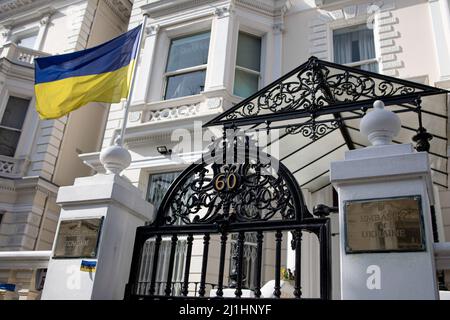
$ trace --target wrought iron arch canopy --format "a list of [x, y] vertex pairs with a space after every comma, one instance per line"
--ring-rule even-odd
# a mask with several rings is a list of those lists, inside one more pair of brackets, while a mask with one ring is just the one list
[[[196, 225], [235, 225], [237, 229], [241, 225], [278, 221], [298, 223], [313, 217], [306, 207], [301, 190], [295, 178], [285, 165], [259, 150], [252, 154], [249, 145], [249, 138], [245, 136], [234, 136], [234, 139], [218, 139], [212, 144], [199, 163], [190, 164], [170, 186], [157, 212], [157, 217], [154, 226], [178, 226], [183, 228]], [[238, 157], [236, 144], [244, 145], [244, 154]], [[218, 161], [226, 158], [226, 153], [231, 150], [233, 161]]]
[[398, 114], [403, 124], [399, 134], [393, 142], [403, 144], [413, 142], [417, 151], [427, 151], [429, 155], [434, 184], [442, 189], [448, 189], [447, 151], [449, 91], [424, 84], [428, 82], [427, 77], [419, 77], [412, 81], [401, 79], [321, 60], [312, 56], [303, 64], [222, 113], [205, 124], [204, 127], [221, 126], [224, 130], [233, 129], [243, 130], [246, 134], [261, 133], [275, 133], [266, 146], [276, 143], [280, 144], [279, 160], [285, 164], [297, 179], [301, 188], [305, 188], [314, 192], [330, 185], [328, 177], [328, 161], [342, 158], [345, 151], [368, 146], [367, 138], [359, 132], [359, 121], [373, 105], [376, 100], [382, 100], [388, 109]]
[[[377, 100], [382, 100], [386, 106], [395, 105], [403, 107], [402, 112], [412, 111], [420, 114], [421, 109], [420, 102], [423, 97], [449, 93], [446, 90], [414, 82], [387, 76], [322, 60], [312, 56], [309, 60], [272, 83], [268, 85], [215, 118], [206, 123], [205, 127], [220, 125], [226, 127], [239, 127], [264, 123], [269, 124], [280, 123], [280, 127], [294, 128], [311, 125], [346, 120], [338, 117], [337, 113], [357, 111], [363, 111], [363, 113], [352, 115], [362, 117], [367, 109], [372, 108], [373, 103]], [[304, 119], [299, 124], [298, 119]]]

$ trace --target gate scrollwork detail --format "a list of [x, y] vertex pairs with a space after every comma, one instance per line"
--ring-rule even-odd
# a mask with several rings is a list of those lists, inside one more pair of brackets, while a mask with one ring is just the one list
[[[249, 160], [248, 158], [240, 163], [207, 163], [204, 159], [202, 163], [192, 164], [170, 187], [158, 211], [158, 216], [156, 223], [160, 225], [179, 225], [244, 222], [276, 220], [288, 220], [299, 221], [307, 217], [312, 217], [305, 206], [300, 189], [294, 177], [282, 163], [277, 162], [278, 169], [273, 168], [272, 161]], [[264, 159], [271, 159], [269, 155], [264, 154]], [[217, 141], [214, 145], [218, 145]]]
[[173, 189], [170, 204], [170, 209], [165, 214], [165, 224], [178, 224], [211, 223], [223, 220], [234, 222], [266, 221], [275, 218], [283, 220], [296, 220], [295, 200], [294, 192], [298, 192], [290, 179], [286, 180], [284, 167], [280, 169], [277, 175], [269, 175], [260, 173], [271, 164], [253, 163], [245, 163], [243, 164], [208, 164], [196, 165], [187, 177]]

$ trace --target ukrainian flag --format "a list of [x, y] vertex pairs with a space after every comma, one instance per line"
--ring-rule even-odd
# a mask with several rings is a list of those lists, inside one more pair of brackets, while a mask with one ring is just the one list
[[82, 260], [81, 263], [80, 267], [80, 271], [85, 272], [95, 272], [96, 270], [96, 266], [97, 262], [96, 261], [92, 261]]
[[58, 118], [90, 102], [118, 103], [123, 98], [128, 98], [132, 74], [134, 69], [142, 26], [139, 26], [120, 36], [104, 44], [85, 50], [72, 53], [35, 59], [35, 83], [36, 109], [42, 119], [51, 119]]

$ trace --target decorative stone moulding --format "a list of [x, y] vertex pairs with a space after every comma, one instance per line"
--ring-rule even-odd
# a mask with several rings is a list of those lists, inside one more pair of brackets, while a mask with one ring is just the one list
[[0, 160], [0, 174], [4, 173], [8, 174], [12, 174], [14, 171], [14, 167], [16, 163], [13, 161]]
[[194, 116], [198, 114], [200, 105], [199, 103], [197, 104], [184, 105], [172, 108], [167, 108], [159, 110], [149, 112], [147, 120], [149, 122], [153, 122], [167, 120], [171, 120], [181, 118]]
[[130, 112], [128, 120], [131, 122], [137, 122], [141, 119], [142, 113], [143, 112], [138, 111], [136, 112]]
[[207, 103], [208, 109], [214, 109], [219, 108], [222, 104], [222, 99], [218, 97], [214, 97], [216, 98], [212, 98], [208, 99]]
[[30, 161], [26, 158], [12, 158], [4, 156], [0, 156], [0, 174], [1, 176], [10, 177], [20, 177], [24, 175], [28, 167]]
[[161, 27], [157, 24], [153, 25], [151, 25], [146, 27], [145, 32], [146, 30], [146, 35], [150, 36], [151, 35], [156, 35], [158, 32], [160, 28]]

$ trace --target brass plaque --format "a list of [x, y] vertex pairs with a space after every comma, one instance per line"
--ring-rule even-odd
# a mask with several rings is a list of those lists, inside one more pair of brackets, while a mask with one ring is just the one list
[[65, 221], [61, 221], [54, 254], [54, 258], [95, 258], [97, 255], [97, 250], [101, 227], [103, 218], [96, 218], [94, 219], [84, 219]]
[[348, 201], [344, 204], [345, 209], [346, 233], [346, 252], [349, 253], [403, 251], [421, 251], [425, 250], [425, 246], [420, 196], [415, 196], [411, 197], [391, 198], [383, 199]]

